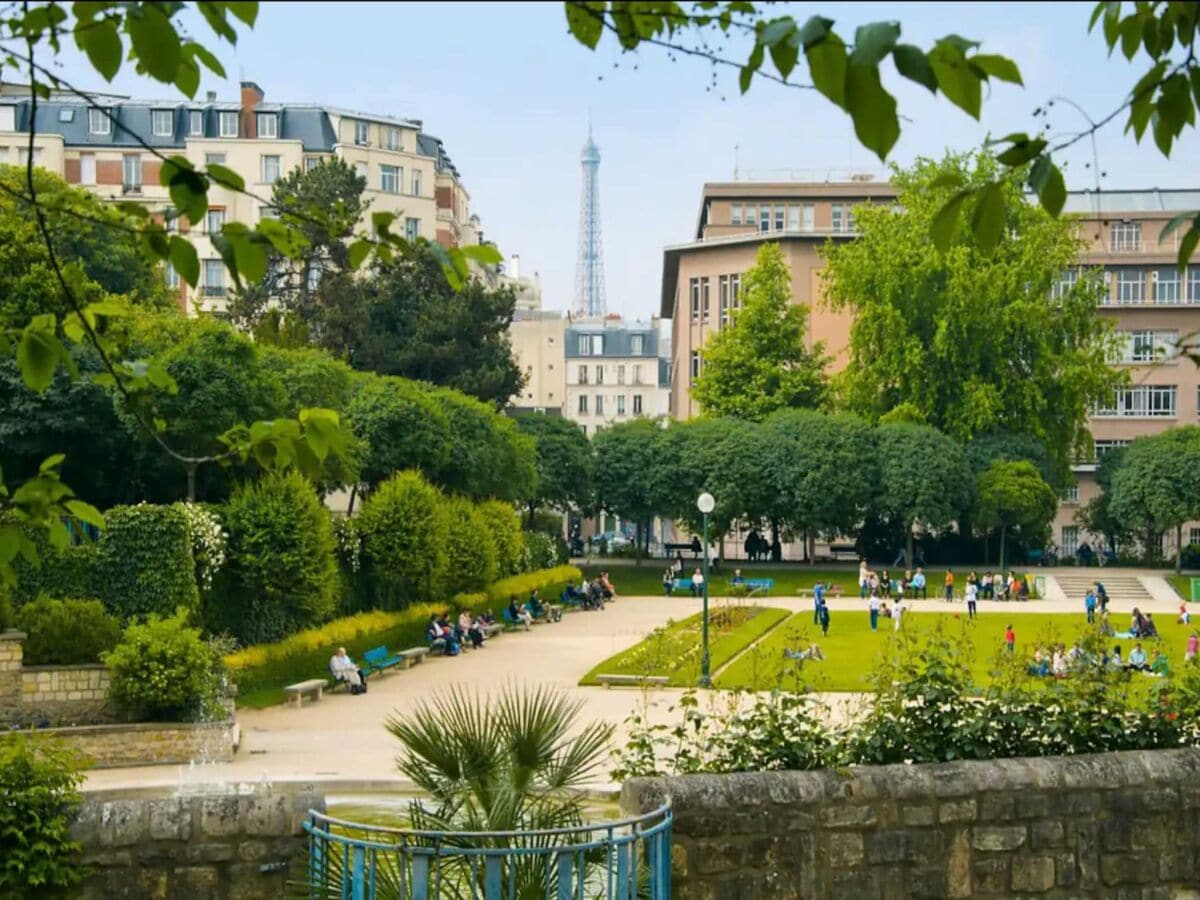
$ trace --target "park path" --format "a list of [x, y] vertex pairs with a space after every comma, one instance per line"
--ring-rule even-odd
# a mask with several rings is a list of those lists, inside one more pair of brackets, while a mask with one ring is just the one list
[[[490, 694], [508, 682], [547, 684], [583, 701], [582, 721], [602, 720], [620, 726], [630, 714], [642, 708], [652, 721], [677, 722], [667, 708], [683, 691], [580, 687], [577, 681], [598, 662], [637, 643], [654, 628], [700, 611], [698, 598], [624, 597], [601, 612], [572, 612], [559, 624], [535, 626], [531, 632], [509, 632], [479, 649], [454, 658], [434, 657], [411, 669], [372, 679], [369, 692], [358, 697], [339, 692], [299, 710], [284, 706], [238, 712], [242, 744], [233, 762], [189, 767], [165, 766], [100, 770], [88, 774], [87, 788], [182, 786], [204, 782], [258, 782], [266, 779], [388, 782], [397, 779], [394, 758], [399, 745], [384, 728], [387, 717], [407, 712], [446, 685], [462, 685]], [[980, 611], [1002, 610], [1015, 615], [1052, 612], [1082, 613], [1081, 599], [999, 603], [980, 601]], [[766, 597], [756, 602], [793, 611], [811, 610], [811, 599]], [[953, 604], [932, 600], [913, 603], [915, 614], [962, 609], [961, 601]], [[831, 610], [863, 610], [864, 604], [856, 597], [830, 600]], [[714, 690], [704, 700], [715, 708], [727, 708], [732, 695]], [[1158, 600], [1148, 608], [1154, 612], [1173, 612], [1178, 604]], [[845, 708], [850, 695], [827, 697], [832, 709]], [[1114, 604], [1113, 613], [1129, 612]], [[625, 738], [619, 729], [615, 742]]]

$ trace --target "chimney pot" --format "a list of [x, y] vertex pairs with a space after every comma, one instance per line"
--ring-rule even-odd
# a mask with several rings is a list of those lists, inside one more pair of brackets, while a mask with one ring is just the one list
[[206, 92], [206, 98], [208, 102], [215, 102], [217, 98], [217, 95], [215, 91], [210, 90]]

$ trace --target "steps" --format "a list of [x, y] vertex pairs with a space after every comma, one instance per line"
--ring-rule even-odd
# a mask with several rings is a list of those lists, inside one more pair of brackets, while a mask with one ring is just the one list
[[1146, 589], [1137, 575], [1110, 575], [1101, 570], [1096, 570], [1095, 573], [1077, 574], [1056, 574], [1052, 576], [1069, 600], [1079, 602], [1081, 609], [1084, 598], [1096, 579], [1103, 583], [1111, 603], [1124, 609], [1140, 606], [1150, 606], [1154, 599]]

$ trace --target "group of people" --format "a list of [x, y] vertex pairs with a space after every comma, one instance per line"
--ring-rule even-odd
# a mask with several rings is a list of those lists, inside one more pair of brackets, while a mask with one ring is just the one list
[[603, 571], [590, 581], [585, 578], [577, 589], [572, 583], [567, 585], [560, 598], [564, 605], [577, 605], [586, 610], [598, 610], [603, 609], [605, 602], [616, 599], [617, 595], [614, 585], [607, 571]]
[[483, 647], [489, 630], [496, 625], [494, 616], [486, 611], [476, 618], [470, 610], [464, 609], [459, 615], [457, 621], [452, 623], [449, 612], [431, 616], [426, 628], [425, 636], [431, 647], [439, 645], [444, 655], [451, 656], [458, 655], [467, 643], [476, 650]]
[[[677, 583], [682, 581], [682, 559], [678, 558], [663, 572], [662, 581], [665, 596], [672, 596], [677, 587]], [[688, 583], [692, 596], [697, 597], [703, 593], [705, 579], [701, 568], [695, 568]], [[735, 577], [741, 577], [739, 569]]]
[[1143, 672], [1161, 676], [1169, 675], [1169, 663], [1164, 653], [1156, 647], [1152, 660], [1143, 647], [1141, 642], [1137, 642], [1126, 659], [1122, 658], [1121, 646], [1113, 646], [1111, 654], [1105, 652], [1099, 659], [1084, 649], [1081, 642], [1076, 642], [1069, 651], [1062, 643], [1047, 647], [1039, 646], [1035, 651], [1033, 662], [1029, 669], [1030, 674], [1042, 677], [1066, 678], [1072, 673], [1094, 665], [1119, 670]]
[[[928, 580], [923, 567], [905, 571], [902, 577], [893, 577], [886, 567], [878, 572], [871, 569], [864, 558], [860, 563], [858, 579], [861, 599], [867, 599], [873, 595], [888, 598], [928, 599]], [[1016, 575], [1010, 571], [1007, 576], [987, 571], [981, 577], [973, 570], [967, 575], [963, 596], [968, 601], [970, 615], [974, 615], [973, 603], [979, 599], [1007, 600], [1011, 599], [1028, 600], [1029, 588], [1027, 579]], [[943, 597], [948, 602], [955, 600], [956, 576], [952, 569], [948, 569], [943, 578]]]
[[764, 561], [769, 560], [780, 561], [782, 557], [782, 547], [777, 537], [773, 543], [761, 535], [756, 529], [752, 529], [744, 542], [744, 550], [749, 561]]

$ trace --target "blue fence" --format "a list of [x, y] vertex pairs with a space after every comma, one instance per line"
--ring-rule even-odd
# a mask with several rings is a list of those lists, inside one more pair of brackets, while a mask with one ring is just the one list
[[668, 804], [647, 815], [606, 823], [551, 830], [514, 832], [442, 832], [405, 830], [347, 822], [312, 811], [303, 826], [309, 838], [308, 875], [298, 895], [325, 900], [532, 900], [670, 900], [670, 845], [672, 814]]

